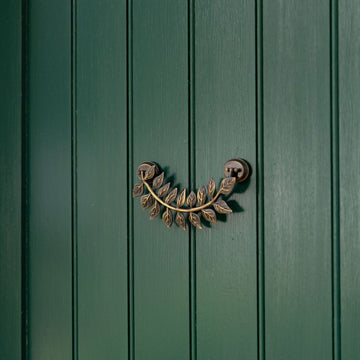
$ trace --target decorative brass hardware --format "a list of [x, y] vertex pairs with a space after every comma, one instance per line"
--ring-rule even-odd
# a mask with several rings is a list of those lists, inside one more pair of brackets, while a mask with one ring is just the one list
[[[175, 221], [179, 227], [185, 230], [187, 229], [185, 217], [183, 213], [189, 213], [188, 219], [190, 223], [198, 229], [202, 229], [200, 214], [207, 221], [211, 223], [216, 223], [217, 219], [215, 211], [220, 214], [227, 214], [233, 211], [223, 199], [219, 199], [220, 195], [229, 195], [232, 191], [236, 183], [244, 182], [250, 176], [250, 169], [248, 163], [242, 159], [231, 159], [224, 166], [224, 178], [221, 182], [218, 192], [214, 195], [216, 189], [215, 182], [211, 177], [206, 187], [202, 186], [198, 189], [197, 196], [193, 190], [186, 198], [186, 188], [179, 193], [177, 188], [170, 190], [170, 182], [163, 185], [165, 176], [156, 163], [147, 161], [142, 163], [137, 170], [137, 175], [141, 182], [136, 184], [133, 189], [133, 198], [141, 196], [141, 205], [144, 211], [151, 207], [150, 212], [150, 220], [155, 219], [160, 213], [161, 209], [160, 204], [166, 208], [162, 215], [162, 219], [169, 229], [173, 222], [173, 215], [171, 210], [176, 211]], [[144, 194], [145, 187], [149, 192]], [[176, 207], [170, 204], [176, 202]], [[210, 201], [206, 202], [208, 196]], [[211, 205], [215, 210], [209, 208]], [[185, 202], [187, 206], [184, 209]]]

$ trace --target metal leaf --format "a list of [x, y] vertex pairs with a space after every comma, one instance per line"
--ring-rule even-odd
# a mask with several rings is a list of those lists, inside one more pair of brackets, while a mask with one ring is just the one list
[[179, 196], [178, 196], [177, 200], [176, 204], [177, 202], [177, 207], [181, 207], [185, 204], [186, 196], [186, 189], [183, 189]]
[[174, 188], [167, 196], [165, 199], [165, 201], [168, 205], [169, 204], [175, 200], [176, 198], [178, 189], [176, 188]]
[[153, 220], [154, 219], [159, 215], [160, 211], [160, 206], [158, 202], [156, 201], [155, 201], [153, 206], [150, 211], [149, 216], [150, 216], [150, 220]]
[[225, 195], [226, 195], [230, 194], [234, 187], [236, 180], [236, 178], [234, 177], [230, 177], [228, 178], [224, 178], [221, 183], [220, 188], [220, 192]]
[[214, 209], [219, 213], [222, 214], [232, 213], [232, 211], [224, 200], [219, 199], [214, 203], [213, 204]]
[[167, 208], [165, 212], [163, 213], [162, 218], [167, 227], [170, 228], [172, 224], [173, 220], [172, 212]]
[[210, 178], [207, 186], [208, 193], [210, 198], [213, 198], [213, 196], [215, 192], [216, 187], [215, 182], [213, 178]]
[[194, 207], [196, 203], [196, 196], [194, 192], [192, 190], [188, 197], [186, 202], [189, 207]]
[[204, 186], [201, 186], [198, 191], [197, 196], [197, 200], [199, 204], [200, 205], [201, 205], [205, 204], [206, 200], [206, 190]]
[[203, 209], [201, 210], [203, 215], [204, 219], [212, 223], [216, 223], [217, 221], [216, 214], [214, 210], [210, 209]]
[[139, 183], [135, 184], [135, 185], [133, 189], [133, 195], [132, 193], [133, 198], [135, 198], [142, 195], [144, 191], [144, 187], [143, 183]]
[[167, 183], [158, 190], [158, 196], [160, 197], [164, 197], [168, 194], [170, 187], [170, 183]]
[[178, 226], [185, 231], [186, 231], [187, 227], [186, 226], [186, 222], [185, 218], [183, 214], [179, 212], [178, 211], [175, 219], [175, 220]]
[[155, 165], [153, 165], [149, 167], [147, 171], [146, 171], [144, 175], [143, 180], [148, 180], [153, 178], [155, 174]]
[[196, 228], [201, 229], [202, 229], [201, 221], [199, 215], [195, 213], [190, 213], [189, 216], [189, 220]]
[[149, 193], [150, 194], [143, 195], [141, 198], [141, 205], [143, 210], [145, 210], [150, 207], [153, 203], [153, 198], [151, 194]]
[[159, 176], [155, 177], [153, 181], [152, 186], [153, 189], [157, 189], [161, 187], [160, 186], [163, 184], [164, 178], [164, 172], [162, 172]]

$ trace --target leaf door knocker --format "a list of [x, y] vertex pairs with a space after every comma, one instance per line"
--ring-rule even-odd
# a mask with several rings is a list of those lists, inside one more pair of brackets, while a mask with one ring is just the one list
[[[224, 166], [224, 178], [221, 182], [218, 192], [214, 196], [216, 188], [215, 182], [211, 177], [206, 187], [202, 186], [198, 189], [197, 194], [193, 191], [187, 196], [185, 187], [178, 195], [178, 188], [171, 189], [170, 181], [164, 184], [165, 175], [154, 162], [144, 162], [137, 168], [137, 175], [141, 182], [136, 184], [133, 189], [133, 198], [141, 196], [141, 205], [143, 210], [150, 208], [150, 220], [154, 219], [159, 216], [161, 209], [161, 205], [166, 208], [162, 215], [163, 221], [169, 229], [173, 222], [173, 215], [172, 211], [176, 212], [175, 221], [179, 227], [186, 231], [187, 227], [187, 222], [184, 214], [188, 213], [188, 221], [198, 229], [202, 229], [201, 216], [207, 221], [211, 223], [217, 223], [216, 212], [220, 214], [228, 214], [233, 212], [224, 200], [220, 198], [220, 195], [229, 195], [232, 191], [236, 183], [244, 182], [250, 176], [250, 169], [248, 163], [242, 159], [231, 159]], [[144, 194], [146, 188], [149, 193]]]

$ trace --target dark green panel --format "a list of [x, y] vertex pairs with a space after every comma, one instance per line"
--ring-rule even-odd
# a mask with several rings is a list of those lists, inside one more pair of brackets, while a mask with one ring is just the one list
[[71, 231], [71, 13], [70, 2], [58, 1], [47, 2], [36, 0], [30, 2], [29, 15], [30, 30], [29, 41], [29, 193], [29, 351], [30, 359], [37, 360], [66, 360], [72, 358], [72, 254]]
[[77, 4], [77, 63], [76, 67], [77, 87], [77, 176], [78, 276], [78, 349], [79, 359], [127, 359], [127, 201], [126, 104], [126, 2], [113, 0], [99, 1], [79, 0]]
[[[253, 1], [220, 1], [200, 0], [195, 2], [195, 59], [196, 63], [195, 72], [196, 174], [196, 186], [206, 185], [209, 178], [213, 177], [218, 185], [223, 176], [223, 166], [226, 161], [235, 157], [242, 157], [248, 160], [254, 169], [256, 162], [255, 65], [255, 10]], [[227, 216], [220, 216], [217, 224], [196, 231], [197, 309], [197, 350], [199, 359], [257, 359], [257, 314], [256, 191], [255, 171], [247, 184], [236, 186], [235, 191], [229, 199], [229, 205], [234, 209], [234, 213]]]
[[[172, 183], [184, 187], [188, 186], [188, 125], [187, 3], [181, 0], [169, 1], [133, 1], [133, 73], [129, 75], [133, 80], [133, 163], [135, 167], [131, 170], [136, 182], [136, 168], [142, 161], [153, 160], [163, 166], [167, 174], [174, 177]], [[134, 202], [134, 284], [135, 346], [135, 356], [136, 360], [149, 359], [189, 359], [189, 291], [188, 235], [175, 225], [168, 230], [159, 217], [150, 222], [148, 213], [142, 210], [138, 198]]]
[[9, 2], [1, 1], [0, 6], [0, 51], [1, 55], [0, 68], [1, 89], [0, 94], [0, 110], [1, 114], [0, 129], [0, 265], [0, 359], [21, 359], [21, 180], [22, 172], [21, 168], [22, 160], [21, 156], [22, 124], [22, 81], [21, 77], [22, 59], [22, 39], [21, 2]]
[[340, 151], [340, 222], [341, 244], [340, 250], [341, 295], [341, 336], [342, 360], [358, 359], [360, 352], [360, 235], [360, 176], [359, 172], [360, 164], [360, 104], [359, 100], [360, 88], [360, 3], [355, 0], [339, 1], [339, 99]]
[[328, 1], [275, 1], [265, 0], [264, 5], [264, 22], [263, 26], [264, 46], [264, 111], [265, 259], [265, 336], [267, 360], [300, 359], [328, 360], [332, 358], [332, 276], [331, 204], [330, 123], [330, 37], [329, 30], [330, 18]]

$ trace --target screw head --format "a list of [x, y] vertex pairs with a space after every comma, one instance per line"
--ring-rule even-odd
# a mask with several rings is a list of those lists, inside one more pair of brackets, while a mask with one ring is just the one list
[[243, 182], [249, 177], [250, 173], [250, 168], [248, 164], [245, 160], [239, 158], [237, 159], [232, 159], [226, 162], [224, 166], [224, 176], [227, 177], [234, 177], [236, 178], [236, 182], [239, 183]]

